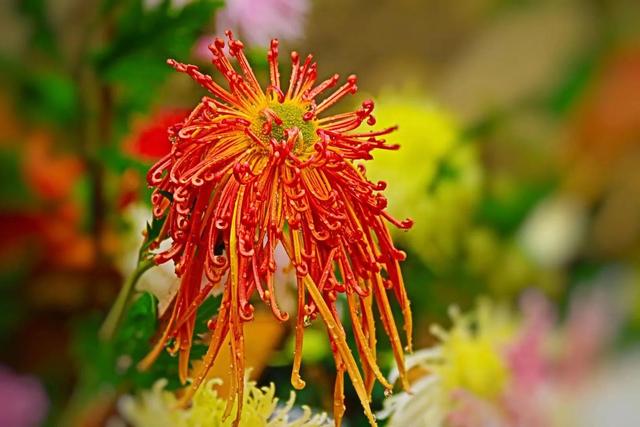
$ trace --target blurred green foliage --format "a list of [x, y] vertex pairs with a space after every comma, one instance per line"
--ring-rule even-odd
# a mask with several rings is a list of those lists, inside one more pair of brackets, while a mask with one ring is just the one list
[[[524, 287], [540, 286], [553, 295], [562, 314], [567, 309], [569, 293], [597, 277], [612, 261], [637, 269], [633, 251], [606, 258], [583, 247], [566, 264], [554, 270], [539, 265], [524, 252], [517, 238], [523, 224], [541, 202], [561, 190], [565, 171], [556, 169], [549, 152], [535, 160], [538, 175], [519, 173], [516, 166], [492, 163], [492, 155], [510, 146], [511, 162], [527, 162], [532, 149], [505, 135], [505, 128], [525, 116], [547, 119], [555, 126], [553, 136], [566, 131], [607, 56], [616, 46], [615, 20], [602, 13], [592, 42], [569, 59], [546, 90], [528, 94], [510, 104], [488, 108], [472, 121], [444, 129], [453, 135], [433, 159], [411, 154], [397, 164], [382, 167], [381, 177], [391, 176], [394, 168], [413, 178], [420, 170], [433, 169], [426, 180], [414, 183], [413, 202], [403, 202], [403, 208], [427, 202], [423, 222], [426, 233], [418, 238], [400, 237], [396, 239], [409, 256], [402, 266], [419, 330], [418, 345], [427, 347], [433, 338], [426, 331], [429, 324], [446, 319], [449, 304], [470, 307], [478, 295], [489, 294], [499, 298], [516, 299]], [[210, 30], [215, 13], [224, 3], [217, 0], [192, 0], [177, 8], [172, 0], [163, 0], [151, 7], [143, 0], [102, 0], [73, 26], [81, 40], [77, 51], [69, 52], [50, 15], [53, 2], [26, 0], [16, 3], [16, 9], [29, 27], [25, 52], [18, 56], [0, 55], [0, 76], [10, 84], [2, 84], [18, 117], [12, 118], [27, 130], [44, 128], [53, 135], [56, 150], [80, 157], [88, 172], [74, 183], [71, 197], [79, 207], [77, 228], [82, 232], [101, 233], [98, 221], [118, 223], [121, 216], [116, 207], [121, 175], [133, 169], [142, 180], [149, 165], [121, 149], [135, 119], [159, 107], [172, 70], [165, 59], [190, 60], [197, 39]], [[140, 372], [135, 366], [149, 351], [158, 327], [156, 300], [148, 293], [136, 294], [115, 337], [108, 342], [97, 338], [109, 293], [96, 290], [107, 281], [94, 278], [108, 275], [111, 286], [120, 279], [108, 256], [101, 253], [91, 271], [64, 271], [63, 283], [79, 281], [91, 296], [70, 315], [55, 305], [54, 309], [29, 306], [30, 280], [55, 268], [37, 259], [41, 254], [28, 245], [2, 263], [0, 274], [0, 341], [4, 345], [24, 333], [19, 326], [36, 311], [49, 309], [62, 325], [72, 323], [72, 368], [61, 367], [59, 377], [78, 375], [73, 405], [79, 410], [102, 393], [134, 392], [148, 387], [161, 376], [168, 379], [170, 389], [178, 388], [177, 361], [164, 351], [148, 372]], [[9, 214], [36, 211], [46, 218], [54, 207], [40, 200], [23, 175], [24, 152], [11, 146], [0, 146], [0, 208]], [[309, 379], [307, 388], [299, 392], [298, 402], [319, 406], [326, 405], [334, 368], [324, 329], [313, 325], [305, 338], [303, 377]], [[278, 396], [288, 398], [292, 345], [287, 339], [261, 380], [276, 382]], [[208, 297], [197, 313], [194, 359], [206, 352], [207, 321], [216, 315], [220, 300]], [[77, 380], [52, 376], [48, 383], [54, 402], [51, 425], [56, 424], [67, 398], [66, 390], [58, 384]], [[356, 396], [348, 382], [346, 388], [349, 426], [367, 425]], [[341, 33], [323, 21], [312, 25], [337, 38], [323, 39], [332, 53], [354, 35]], [[491, 2], [491, 13], [498, 14], [522, 7], [534, 7], [538, 2], [527, 0], [502, 0]], [[405, 101], [397, 119], [402, 133], [408, 122], [424, 125], [422, 115], [410, 116], [415, 105]], [[384, 372], [392, 366], [389, 346], [379, 324], [378, 353]], [[640, 317], [624, 325], [621, 341], [630, 346], [640, 335]], [[261, 80], [267, 67], [264, 49], [248, 49], [248, 55]], [[429, 139], [439, 131], [435, 127], [426, 135], [409, 135], [400, 145], [438, 145]], [[415, 65], [393, 64], [380, 77], [387, 85], [390, 75], [401, 83], [411, 78], [394, 70]], [[462, 44], [476, 29], [470, 28], [456, 37], [440, 35]], [[155, 219], [146, 230], [151, 239], [158, 233], [162, 223]], [[384, 397], [381, 387], [374, 388], [373, 405], [378, 409]], [[604, 1], [586, 2], [594, 12], [608, 10]], [[19, 137], [1, 135], [3, 142], [26, 145]], [[443, 62], [456, 50], [447, 48], [434, 57]], [[136, 190], [148, 204], [149, 191], [144, 184]], [[597, 213], [599, 200], [586, 212], [590, 219]], [[421, 49], [431, 41], [421, 39], [413, 43]], [[358, 52], [373, 48], [358, 40]], [[477, 173], [482, 176], [470, 183], [466, 177]], [[368, 14], [360, 18], [370, 27]], [[352, 57], [338, 57], [350, 65]], [[507, 180], [506, 189], [495, 183]], [[401, 48], [392, 46], [389, 56]], [[534, 145], [545, 142], [532, 137]], [[54, 280], [42, 280], [48, 287]], [[97, 241], [105, 236], [91, 236]]]

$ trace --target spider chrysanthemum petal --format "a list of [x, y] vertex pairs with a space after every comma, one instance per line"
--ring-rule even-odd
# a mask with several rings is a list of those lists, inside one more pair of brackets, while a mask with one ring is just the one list
[[[371, 424], [376, 424], [369, 406], [370, 392], [377, 378], [385, 388], [392, 388], [377, 368], [374, 305], [390, 341], [406, 389], [402, 346], [389, 303], [388, 293], [392, 293], [400, 304], [404, 318], [407, 350], [411, 349], [411, 315], [399, 265], [405, 255], [393, 245], [386, 223], [409, 229], [411, 220], [397, 221], [385, 211], [384, 183], [367, 181], [363, 166], [353, 162], [371, 159], [373, 149], [397, 149], [382, 138], [395, 128], [365, 132], [355, 130], [363, 124], [374, 125], [373, 101], [365, 101], [358, 110], [325, 117], [323, 113], [347, 94], [356, 93], [356, 77], [350, 75], [345, 83], [320, 101], [318, 96], [339, 83], [337, 74], [317, 84], [317, 66], [310, 55], [302, 61], [298, 53], [291, 53], [292, 68], [288, 87], [282, 87], [278, 63], [278, 41], [273, 39], [268, 54], [270, 81], [265, 91], [261, 88], [244, 54], [242, 43], [227, 32], [228, 42], [217, 38], [210, 46], [213, 64], [228, 83], [226, 89], [196, 67], [169, 60], [168, 64], [192, 77], [209, 92], [185, 120], [169, 128], [172, 151], [149, 170], [148, 182], [154, 189], [152, 197], [155, 217], [166, 219], [157, 243], [170, 238], [171, 246], [156, 255], [157, 264], [172, 260], [182, 281], [160, 339], [140, 366], [149, 366], [168, 343], [172, 343], [170, 351], [179, 353], [180, 379], [186, 380], [197, 308], [216, 286], [223, 287], [222, 303], [216, 319], [210, 322], [211, 342], [203, 363], [183, 401], [187, 401], [202, 382], [228, 336], [233, 370], [230, 394], [240, 403], [243, 395], [244, 351], [243, 324], [253, 318], [253, 300], [262, 299], [281, 322], [290, 316], [279, 308], [274, 291], [275, 247], [281, 243], [295, 268], [297, 285], [296, 344], [291, 381], [295, 388], [305, 387], [300, 372], [304, 323], [320, 315], [326, 325], [337, 367], [334, 416], [338, 425], [343, 411], [343, 374], [348, 373]], [[336, 305], [337, 297], [344, 293], [362, 367], [362, 374], [347, 343]], [[242, 405], [236, 405], [238, 419]]]

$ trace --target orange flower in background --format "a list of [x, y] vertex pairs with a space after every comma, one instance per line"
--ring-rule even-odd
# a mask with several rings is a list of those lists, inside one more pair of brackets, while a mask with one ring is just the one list
[[[245, 347], [243, 325], [253, 319], [255, 298], [265, 302], [279, 321], [287, 321], [290, 315], [279, 309], [274, 293], [275, 245], [282, 244], [296, 270], [298, 300], [296, 318], [296, 342], [291, 382], [297, 390], [305, 386], [300, 371], [304, 326], [320, 315], [326, 325], [337, 368], [334, 396], [334, 416], [339, 426], [344, 410], [344, 371], [348, 373], [371, 424], [376, 425], [369, 404], [371, 391], [376, 378], [389, 391], [391, 387], [377, 367], [374, 310], [376, 306], [400, 370], [403, 386], [408, 388], [404, 372], [403, 349], [387, 296], [391, 291], [403, 311], [407, 350], [411, 350], [411, 315], [399, 263], [406, 255], [394, 247], [386, 223], [405, 229], [411, 227], [411, 220], [397, 221], [386, 212], [385, 183], [367, 181], [364, 167], [354, 162], [369, 160], [374, 149], [398, 149], [381, 138], [395, 130], [357, 131], [364, 121], [373, 126], [373, 101], [366, 101], [355, 111], [322, 117], [324, 112], [348, 94], [356, 93], [356, 76], [349, 76], [346, 83], [320, 101], [318, 96], [339, 82], [337, 74], [316, 85], [317, 66], [310, 55], [303, 61], [296, 52], [291, 53], [292, 68], [288, 87], [282, 86], [278, 64], [278, 40], [272, 40], [268, 56], [270, 84], [262, 90], [243, 52], [243, 44], [227, 32], [228, 43], [218, 38], [210, 47], [213, 63], [230, 86], [226, 90], [195, 66], [168, 60], [176, 70], [186, 73], [210, 92], [187, 117], [170, 128], [171, 152], [156, 163], [148, 173], [148, 182], [154, 189], [152, 199], [154, 216], [166, 221], [155, 245], [170, 238], [171, 246], [158, 252], [155, 259], [158, 264], [173, 260], [181, 283], [160, 339], [140, 367], [148, 367], [167, 344], [171, 353], [179, 353], [180, 380], [186, 381], [197, 308], [216, 286], [223, 286], [222, 303], [217, 316], [209, 325], [212, 337], [207, 354], [182, 402], [187, 402], [206, 376], [228, 336], [232, 367], [231, 394], [237, 402], [237, 425], [242, 403]], [[362, 374], [349, 347], [337, 307], [341, 305], [348, 311], [362, 367]], [[231, 64], [230, 57], [236, 58], [240, 72]], [[231, 411], [234, 399], [230, 398], [227, 413]]]
[[571, 169], [566, 179], [566, 188], [596, 208], [590, 231], [590, 252], [605, 254], [609, 256], [631, 250], [636, 247], [640, 233], [640, 133], [640, 41], [636, 40], [615, 49], [605, 58], [578, 109], [570, 130], [566, 153]]
[[576, 113], [570, 128], [568, 149], [566, 154], [575, 171], [569, 176], [571, 188], [592, 198], [600, 195], [612, 175], [620, 168], [620, 164], [628, 159], [637, 150], [640, 132], [640, 42], [635, 42], [613, 51], [603, 62], [593, 82], [587, 91]]
[[35, 193], [44, 200], [64, 200], [70, 197], [73, 187], [81, 177], [84, 172], [84, 168], [80, 159], [72, 154], [55, 153], [53, 140], [51, 136], [43, 132], [33, 132], [29, 137], [24, 148], [23, 172], [26, 182]]
[[64, 268], [87, 269], [95, 262], [95, 253], [92, 237], [82, 230], [83, 207], [73, 196], [74, 187], [83, 179], [85, 169], [80, 158], [70, 153], [59, 152], [55, 149], [53, 137], [46, 132], [37, 130], [28, 135], [23, 147], [22, 172], [26, 183], [42, 205], [28, 208], [22, 212], [15, 212], [6, 216], [18, 221], [13, 225], [7, 227], [7, 235], [17, 235], [23, 240], [28, 237], [35, 238], [45, 255], [42, 260], [48, 264]]
[[637, 142], [637, 138], [640, 133], [640, 40], [632, 44], [615, 50], [605, 61], [577, 116], [573, 131], [577, 147], [575, 151], [582, 152], [586, 151], [591, 155], [606, 161], [621, 154], [621, 151]]

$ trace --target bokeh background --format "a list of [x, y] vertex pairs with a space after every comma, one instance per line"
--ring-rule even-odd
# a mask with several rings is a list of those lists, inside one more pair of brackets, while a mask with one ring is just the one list
[[[391, 213], [416, 220], [412, 231], [396, 234], [397, 244], [409, 254], [403, 268], [416, 322], [415, 346], [428, 349], [439, 342], [429, 328], [434, 322], [450, 328], [449, 306], [471, 311], [482, 296], [511, 311], [514, 319], [527, 318], [527, 297], [546, 302], [543, 318], [564, 332], [548, 332], [559, 348], [567, 347], [565, 366], [583, 366], [571, 381], [579, 384], [595, 414], [580, 421], [569, 415], [559, 425], [639, 425], [640, 387], [640, 9], [637, 0], [262, 0], [258, 1], [134, 0], [12, 0], [0, 2], [0, 401], [0, 426], [9, 427], [48, 425], [88, 426], [127, 425], [118, 408], [120, 396], [149, 388], [161, 376], [176, 388], [175, 360], [167, 356], [149, 372], [138, 373], [134, 363], [146, 353], [155, 327], [156, 304], [167, 305], [176, 282], [171, 269], [156, 268], [145, 275], [138, 286], [140, 292], [115, 343], [100, 341], [96, 333], [127, 275], [134, 269], [142, 230], [151, 213], [144, 171], [169, 149], [165, 128], [181, 119], [203, 94], [202, 89], [166, 66], [166, 57], [208, 66], [205, 45], [228, 26], [249, 46], [252, 64], [265, 77], [267, 39], [280, 36], [283, 51], [314, 52], [321, 76], [358, 74], [360, 93], [345, 102], [354, 106], [368, 96], [376, 99], [378, 123], [401, 126], [395, 137], [402, 150], [378, 155], [366, 166], [370, 176], [387, 181]], [[248, 334], [248, 357], [253, 377], [263, 384], [274, 382], [279, 396], [289, 396], [293, 325], [277, 323], [260, 311]], [[334, 368], [323, 328], [318, 324], [307, 329], [303, 374], [309, 386], [298, 393], [298, 403], [330, 412]], [[348, 388], [346, 425], [367, 425], [355, 395]], [[383, 372], [393, 369], [390, 351], [380, 339]], [[382, 389], [374, 389], [373, 407], [380, 411], [385, 399]], [[213, 297], [200, 314], [204, 322], [216, 309]], [[406, 425], [396, 415], [388, 425]]]

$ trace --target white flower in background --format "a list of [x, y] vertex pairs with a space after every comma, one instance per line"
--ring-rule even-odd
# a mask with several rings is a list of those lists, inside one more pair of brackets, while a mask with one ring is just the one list
[[[402, 392], [393, 395], [385, 399], [383, 409], [376, 414], [381, 419], [389, 419], [387, 427], [395, 427], [413, 426], [420, 427], [438, 427], [442, 426], [446, 418], [448, 410], [448, 396], [440, 378], [434, 375], [425, 375], [411, 384], [411, 393]], [[419, 350], [410, 355], [407, 355], [405, 363], [408, 371], [428, 365], [442, 358], [440, 348]], [[391, 383], [398, 379], [398, 371], [395, 367], [389, 377]]]
[[[142, 204], [132, 204], [123, 213], [123, 218], [130, 231], [124, 235], [122, 242], [121, 257], [116, 260], [116, 265], [125, 278], [131, 275], [136, 268], [138, 261], [138, 254], [144, 239], [142, 232], [146, 227], [148, 220], [152, 216], [150, 208]], [[162, 315], [175, 295], [179, 286], [179, 280], [174, 271], [175, 265], [173, 260], [163, 264], [152, 267], [141, 276], [136, 285], [136, 290], [142, 292], [149, 292], [158, 299], [158, 314]], [[276, 266], [274, 279], [276, 292], [283, 310], [288, 311], [294, 310], [297, 304], [290, 287], [295, 286], [295, 271], [282, 245], [278, 244], [275, 249], [274, 255]], [[216, 286], [212, 291], [212, 295], [218, 295], [222, 290], [222, 286]], [[168, 240], [161, 243], [160, 251], [172, 243]], [[207, 280], [203, 273], [203, 285]]]
[[[152, 217], [150, 208], [141, 204], [132, 204], [123, 212], [123, 218], [130, 230], [122, 239], [121, 257], [115, 263], [125, 278], [130, 276], [136, 268], [138, 261], [138, 254], [144, 239], [142, 232], [146, 229], [148, 219]], [[142, 292], [149, 292], [158, 299], [158, 314], [162, 315], [177, 292], [179, 281], [174, 271], [175, 264], [171, 261], [164, 264], [152, 267], [141, 276], [136, 285], [136, 290]]]
[[520, 243], [528, 254], [538, 263], [542, 266], [552, 268], [564, 265], [575, 255], [583, 240], [587, 221], [585, 208], [581, 203], [566, 196], [555, 196], [541, 202], [526, 221], [520, 233]]

